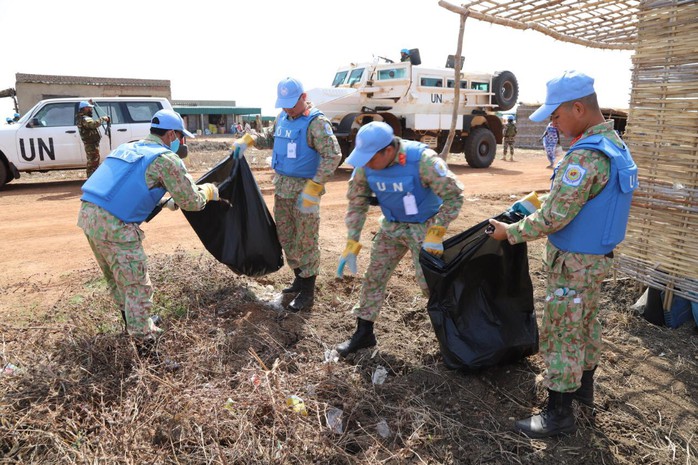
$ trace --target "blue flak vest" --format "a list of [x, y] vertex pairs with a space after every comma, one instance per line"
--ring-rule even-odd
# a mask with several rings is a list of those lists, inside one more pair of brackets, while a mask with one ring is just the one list
[[598, 134], [580, 140], [569, 149], [568, 153], [574, 150], [585, 149], [601, 152], [610, 158], [610, 176], [608, 182], [599, 195], [587, 201], [575, 218], [563, 229], [547, 236], [551, 243], [561, 250], [577, 253], [604, 255], [612, 251], [625, 237], [633, 193], [638, 187], [637, 168], [626, 145], [620, 148], [607, 138]]
[[[406, 151], [406, 165], [401, 165], [397, 163], [385, 169], [375, 170], [365, 167], [364, 168], [370, 188], [376, 195], [384, 217], [390, 222], [423, 223], [437, 213], [443, 200], [430, 189], [423, 186], [420, 180], [419, 171], [419, 165], [422, 153], [427, 146], [421, 143], [412, 141], [403, 141]], [[418, 213], [413, 216], [406, 213], [403, 198], [409, 194], [414, 195]]]
[[[321, 159], [319, 153], [308, 145], [307, 138], [307, 132], [310, 122], [323, 112], [313, 107], [307, 116], [302, 115], [293, 120], [289, 119], [285, 111], [282, 111], [277, 120], [273, 146], [272, 167], [277, 173], [287, 176], [303, 178], [314, 178]], [[296, 158], [288, 158], [288, 143], [296, 143]]]
[[170, 150], [158, 144], [136, 142], [123, 144], [107, 156], [104, 161], [82, 186], [83, 193], [81, 200], [89, 202], [101, 207], [125, 223], [142, 223], [149, 215], [166, 192], [164, 188], [157, 187], [149, 189], [146, 183], [145, 173], [149, 165], [159, 156]]

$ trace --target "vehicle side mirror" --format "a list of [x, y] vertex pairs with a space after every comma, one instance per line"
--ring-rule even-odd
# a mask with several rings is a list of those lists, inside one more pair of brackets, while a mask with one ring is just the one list
[[33, 118], [27, 123], [27, 127], [31, 128], [34, 127], [40, 127], [42, 126], [38, 118]]

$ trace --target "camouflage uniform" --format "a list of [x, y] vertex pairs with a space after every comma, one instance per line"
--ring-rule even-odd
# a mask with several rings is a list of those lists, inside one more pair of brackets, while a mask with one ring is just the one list
[[101, 133], [99, 132], [102, 122], [101, 118], [94, 119], [89, 115], [82, 113], [77, 116], [77, 126], [85, 148], [87, 162], [86, 169], [86, 174], [88, 178], [98, 167], [100, 163], [100, 152], [99, 148], [101, 137]]
[[[594, 255], [562, 251], [548, 241], [544, 255], [543, 263], [548, 272], [546, 287], [546, 300], [540, 335], [540, 351], [546, 363], [547, 371], [544, 383], [548, 389], [558, 392], [574, 392], [580, 387], [582, 372], [596, 367], [600, 358], [601, 340], [601, 324], [597, 317], [601, 283], [608, 273], [612, 265], [612, 255]], [[507, 239], [512, 244], [537, 239], [560, 230], [571, 222], [589, 199], [599, 194], [609, 181], [610, 161], [603, 153], [581, 149], [568, 153], [556, 167], [551, 192], [539, 210], [517, 223], [507, 227]], [[623, 144], [614, 129], [611, 121], [588, 128], [578, 139], [601, 133], [619, 146]], [[585, 171], [580, 179], [571, 184], [566, 179], [567, 168], [573, 165], [581, 166]]]
[[[319, 213], [302, 213], [298, 210], [297, 201], [307, 182], [307, 178], [291, 177], [276, 173], [273, 180], [275, 188], [274, 216], [277, 228], [278, 237], [284, 251], [287, 263], [292, 269], [301, 269], [300, 277], [305, 278], [319, 275], [320, 256], [319, 243]], [[308, 145], [320, 154], [320, 162], [316, 173], [312, 180], [317, 183], [323, 185], [331, 178], [341, 159], [341, 151], [337, 140], [332, 131], [330, 121], [323, 115], [319, 115], [309, 123], [308, 132]]]
[[[409, 249], [411, 253], [417, 281], [424, 295], [428, 295], [428, 288], [419, 261], [420, 249], [428, 228], [433, 225], [440, 225], [446, 227], [457, 217], [463, 203], [462, 185], [433, 150], [427, 149], [422, 153], [419, 165], [419, 174], [422, 184], [440, 197], [443, 202], [438, 213], [424, 223], [413, 223], [391, 222], [382, 217], [379, 231], [373, 239], [369, 266], [364, 276], [359, 303], [352, 310], [353, 315], [366, 321], [377, 321], [384, 299], [387, 283], [395, 268]], [[364, 168], [356, 168], [349, 183], [347, 197], [349, 201], [345, 222], [348, 230], [348, 239], [358, 241], [365, 222], [372, 190], [369, 186]], [[405, 157], [405, 148], [401, 141], [394, 163]]]
[[506, 160], [507, 149], [510, 149], [511, 153], [511, 159], [513, 162], [514, 152], [514, 145], [515, 137], [517, 133], [517, 129], [515, 124], [511, 120], [506, 125], [503, 130], [503, 155], [502, 160]]
[[[147, 258], [142, 245], [145, 236], [138, 224], [123, 222], [104, 209], [92, 203], [83, 201], [80, 210], [77, 225], [83, 229], [92, 250], [103, 273], [112, 296], [123, 313], [129, 334], [140, 337], [153, 332], [155, 328], [150, 318], [151, 312], [153, 291], [147, 268]], [[167, 152], [155, 159], [146, 170], [146, 182], [149, 188], [164, 187], [170, 194], [178, 206], [184, 210], [191, 211], [202, 210], [206, 204], [206, 195], [197, 187], [180, 158], [172, 152]], [[158, 137], [149, 134], [143, 141], [164, 145]]]

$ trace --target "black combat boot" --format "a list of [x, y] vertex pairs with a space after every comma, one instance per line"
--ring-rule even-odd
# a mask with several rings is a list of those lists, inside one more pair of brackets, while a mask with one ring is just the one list
[[337, 352], [343, 357], [344, 357], [361, 349], [375, 346], [377, 342], [374, 332], [373, 333], [374, 322], [358, 318], [357, 319], [357, 326], [356, 330], [350, 339], [340, 344], [336, 348]]
[[581, 380], [581, 385], [579, 389], [573, 393], [573, 399], [587, 407], [594, 408], [594, 379], [593, 379], [596, 368], [595, 366], [592, 370], [584, 370]]
[[300, 292], [301, 288], [301, 280], [300, 276], [301, 270], [300, 268], [295, 268], [294, 270], [295, 278], [291, 286], [284, 289], [282, 291], [283, 294], [296, 293]]
[[289, 305], [289, 310], [293, 312], [297, 312], [302, 310], [309, 309], [313, 306], [315, 289], [316, 276], [312, 276], [305, 278], [300, 278], [300, 293], [293, 299]]
[[544, 438], [564, 434], [570, 434], [576, 431], [575, 417], [571, 405], [573, 398], [573, 393], [564, 393], [548, 390], [549, 396], [547, 406], [537, 415], [524, 419], [516, 421], [514, 426], [515, 430], [531, 438]]

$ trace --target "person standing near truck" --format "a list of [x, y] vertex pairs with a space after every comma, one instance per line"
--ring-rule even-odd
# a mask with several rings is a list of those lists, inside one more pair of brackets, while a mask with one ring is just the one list
[[295, 278], [290, 287], [283, 289], [283, 294], [296, 294], [288, 308], [294, 312], [311, 308], [314, 303], [315, 285], [320, 266], [319, 229], [320, 218], [319, 211], [321, 197], [324, 193], [324, 185], [333, 174], [341, 160], [341, 151], [330, 122], [324, 114], [306, 102], [306, 94], [301, 83], [296, 79], [289, 77], [278, 82], [276, 107], [283, 109], [275, 121], [272, 163], [275, 174], [273, 181], [275, 189], [274, 204], [274, 214], [279, 239], [285, 254], [288, 265], [294, 270]]
[[147, 268], [147, 259], [142, 244], [145, 235], [139, 226], [153, 210], [167, 191], [172, 197], [164, 205], [172, 211], [178, 206], [187, 211], [198, 211], [203, 209], [208, 201], [219, 201], [218, 188], [213, 184], [196, 185], [177, 153], [184, 137], [195, 137], [184, 128], [182, 117], [172, 110], [166, 109], [156, 112], [151, 121], [150, 134], [140, 141], [121, 145], [111, 153], [82, 187], [83, 195], [77, 224], [84, 232], [97, 261], [105, 277], [110, 291], [121, 311], [128, 333], [136, 339], [140, 349], [148, 349], [155, 336], [162, 331], [154, 322], [150, 315], [153, 291]]
[[601, 356], [601, 323], [598, 318], [601, 285], [612, 266], [614, 247], [624, 240], [633, 192], [637, 187], [637, 168], [627, 147], [613, 128], [613, 122], [607, 122], [600, 111], [591, 76], [575, 71], [567, 71], [548, 82], [546, 102], [529, 117], [533, 122], [541, 122], [551, 117], [552, 124], [564, 135], [573, 139], [570, 149], [554, 169], [551, 190], [539, 209], [518, 222], [510, 225], [490, 219], [493, 229], [487, 232], [495, 239], [515, 244], [544, 237], [548, 238], [543, 259], [547, 273], [545, 306], [540, 331], [540, 352], [545, 362], [546, 371], [543, 383], [548, 391], [548, 405], [538, 414], [515, 422], [514, 429], [529, 437], [540, 438], [573, 433], [576, 429], [572, 400], [590, 408], [594, 406], [594, 374]]
[[81, 101], [78, 106], [77, 122], [76, 122], [80, 136], [84, 144], [87, 162], [86, 169], [87, 179], [91, 176], [98, 167], [100, 163], [100, 146], [101, 134], [99, 130], [103, 122], [109, 122], [109, 116], [105, 115], [95, 119], [93, 117], [93, 104], [87, 101]]
[[509, 148], [511, 155], [510, 161], [514, 161], [514, 148], [515, 138], [517, 134], [517, 128], [514, 122], [514, 116], [509, 115], [506, 124], [503, 130], [503, 154], [502, 161], [506, 161], [506, 156]]

